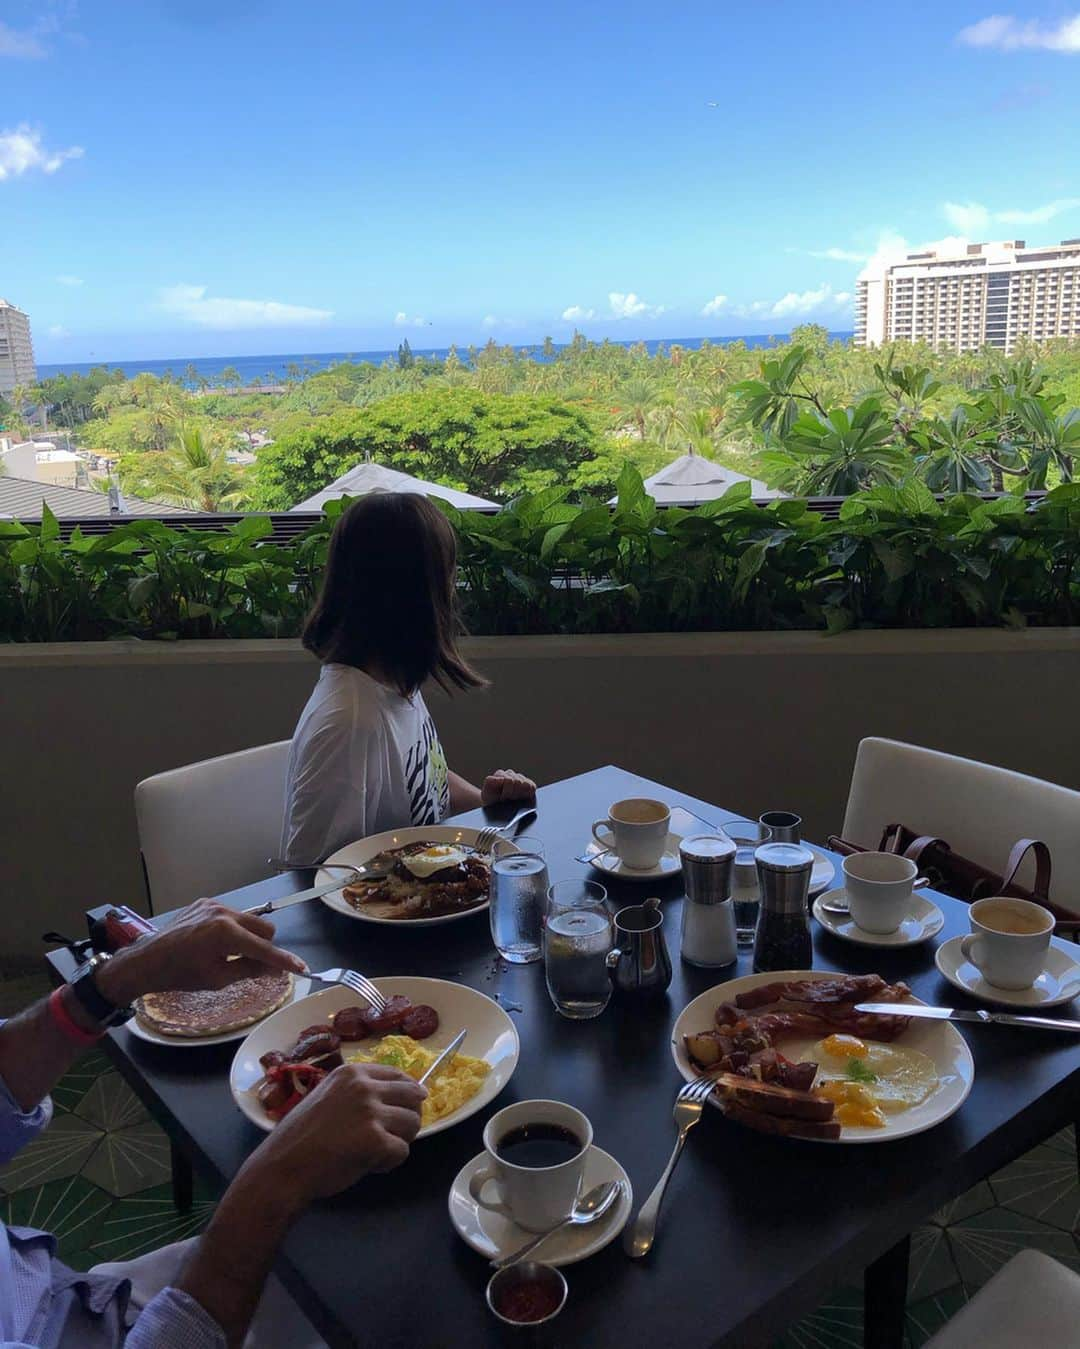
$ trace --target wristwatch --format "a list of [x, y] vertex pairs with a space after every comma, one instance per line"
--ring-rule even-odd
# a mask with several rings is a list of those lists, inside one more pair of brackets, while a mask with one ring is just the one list
[[105, 1027], [114, 1027], [125, 1023], [135, 1014], [132, 1006], [117, 1006], [102, 995], [97, 986], [93, 976], [100, 969], [113, 957], [107, 953], [98, 953], [77, 969], [69, 981], [69, 986], [85, 1012], [95, 1021]]

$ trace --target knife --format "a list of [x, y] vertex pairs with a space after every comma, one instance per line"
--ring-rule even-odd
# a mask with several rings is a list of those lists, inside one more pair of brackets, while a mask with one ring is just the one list
[[880, 1003], [860, 1003], [854, 1007], [855, 1012], [897, 1016], [907, 1016], [940, 1020], [950, 1020], [1027, 1027], [1041, 1029], [1080, 1032], [1080, 1021], [1036, 1016], [1020, 1016], [1008, 1013], [948, 1008], [914, 1004]]
[[331, 881], [243, 910], [243, 912], [259, 915], [269, 914], [338, 890], [359, 880], [376, 880], [385, 878], [389, 873], [386, 869], [368, 868], [357, 868], [349, 866], [348, 870], [353, 874], [344, 878]]
[[420, 1085], [424, 1085], [446, 1061], [454, 1056], [466, 1037], [468, 1031], [464, 1028], [441, 1053], [419, 1079]]

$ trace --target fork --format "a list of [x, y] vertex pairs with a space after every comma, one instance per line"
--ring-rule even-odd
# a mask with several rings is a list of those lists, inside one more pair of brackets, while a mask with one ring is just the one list
[[348, 969], [335, 968], [320, 972], [309, 972], [308, 977], [321, 982], [332, 984], [342, 984], [365, 999], [374, 1010], [380, 1013], [385, 1010], [386, 1000], [372, 981], [355, 971]]
[[682, 1151], [689, 1131], [699, 1122], [706, 1100], [716, 1086], [715, 1080], [704, 1075], [681, 1087], [673, 1109], [674, 1121], [679, 1130], [677, 1140], [669, 1161], [655, 1187], [639, 1211], [637, 1218], [624, 1234], [623, 1243], [626, 1253], [633, 1258], [640, 1258], [648, 1253], [654, 1242], [659, 1211], [666, 1189]]
[[530, 806], [521, 810], [510, 819], [506, 824], [499, 826], [487, 826], [480, 830], [473, 846], [475, 851], [482, 854], [489, 853], [496, 842], [502, 837], [506, 835], [523, 821], [537, 813], [535, 807]]

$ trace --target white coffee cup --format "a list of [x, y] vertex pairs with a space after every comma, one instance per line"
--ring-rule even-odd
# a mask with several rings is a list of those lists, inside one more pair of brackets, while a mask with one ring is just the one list
[[610, 808], [606, 819], [595, 821], [592, 826], [593, 837], [604, 847], [613, 850], [625, 866], [632, 869], [646, 870], [656, 866], [664, 852], [670, 828], [670, 808], [662, 802], [645, 798], [629, 798], [614, 803]]
[[[537, 1232], [547, 1230], [569, 1215], [579, 1195], [587, 1157], [593, 1138], [592, 1127], [586, 1116], [572, 1106], [551, 1100], [529, 1100], [509, 1106], [493, 1115], [484, 1129], [483, 1142], [490, 1161], [472, 1176], [469, 1186], [471, 1196], [481, 1207], [500, 1213], [525, 1230]], [[581, 1144], [579, 1152], [555, 1166], [518, 1166], [499, 1155], [499, 1144], [525, 1125], [555, 1125], [573, 1135]]]
[[913, 861], [898, 854], [883, 852], [862, 852], [843, 858], [844, 886], [848, 899], [851, 916], [856, 926], [869, 933], [885, 935], [895, 932], [911, 913], [913, 883], [917, 875], [917, 866]]
[[1002, 896], [985, 898], [971, 905], [969, 911], [972, 933], [961, 940], [963, 957], [976, 966], [988, 984], [1006, 990], [1023, 990], [1031, 987], [1045, 968], [1046, 956], [1055, 921], [1054, 916], [1040, 905], [1020, 899]]

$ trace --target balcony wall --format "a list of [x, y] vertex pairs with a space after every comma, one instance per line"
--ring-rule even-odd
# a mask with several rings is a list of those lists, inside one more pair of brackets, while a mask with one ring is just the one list
[[[545, 782], [611, 761], [749, 815], [777, 806], [802, 812], [811, 838], [839, 827], [857, 742], [867, 734], [887, 735], [994, 762], [1080, 788], [1080, 720], [1075, 707], [1080, 678], [1080, 629], [1028, 631], [861, 632], [839, 635], [765, 633], [566, 638], [474, 639], [468, 655], [494, 682], [489, 692], [447, 699], [437, 692], [430, 697], [452, 766], [475, 779], [491, 767], [518, 766]], [[82, 910], [109, 899], [141, 904], [141, 882], [132, 804], [133, 787], [143, 776], [213, 755], [288, 736], [315, 677], [315, 663], [295, 642], [125, 643], [0, 647], [3, 766], [0, 818], [0, 963], [35, 959], [44, 930], [80, 931]]]

